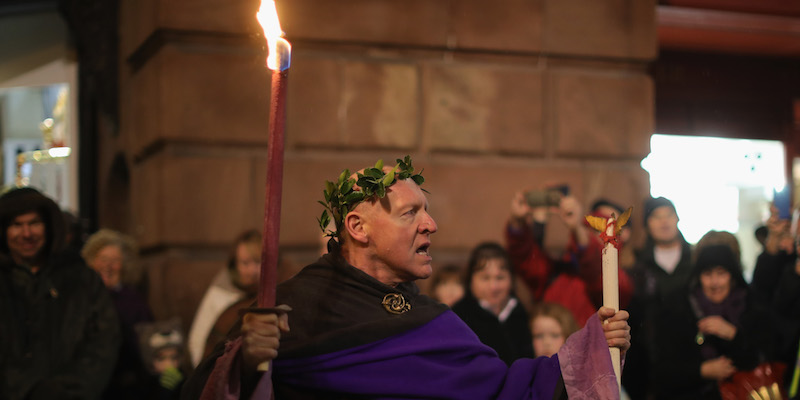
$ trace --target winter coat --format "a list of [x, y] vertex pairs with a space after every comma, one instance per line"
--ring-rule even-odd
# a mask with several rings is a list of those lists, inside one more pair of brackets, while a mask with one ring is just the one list
[[796, 255], [788, 255], [784, 254], [774, 255], [763, 253], [758, 259], [751, 286], [758, 291], [760, 298], [764, 300], [773, 313], [776, 320], [776, 352], [777, 360], [784, 363], [788, 366], [784, 379], [787, 385], [791, 380], [798, 361], [798, 348], [800, 344], [800, 275], [796, 271], [795, 265], [797, 261]]
[[527, 313], [521, 304], [517, 303], [506, 320], [501, 321], [491, 312], [483, 308], [472, 294], [467, 294], [453, 306], [453, 310], [473, 331], [484, 344], [492, 348], [497, 352], [499, 357], [509, 365], [519, 358], [533, 358], [532, 338]]
[[[556, 302], [569, 309], [581, 328], [602, 304], [602, 257], [603, 245], [597, 237], [591, 237], [585, 249], [578, 246], [574, 237], [570, 239], [567, 250], [561, 259], [551, 259], [544, 250], [542, 244], [545, 225], [536, 223], [532, 226], [526, 226], [520, 229], [515, 229], [509, 223], [505, 233], [509, 256], [516, 275], [525, 282], [536, 301]], [[631, 298], [633, 286], [627, 273], [619, 268], [618, 276], [620, 306], [625, 309]]]
[[[0, 315], [0, 398], [9, 400], [26, 399], [97, 399], [107, 384], [114, 367], [120, 342], [120, 330], [117, 315], [107, 289], [98, 275], [84, 264], [83, 260], [74, 253], [62, 250], [64, 230], [63, 217], [56, 204], [33, 189], [19, 189], [0, 196]], [[15, 217], [31, 211], [39, 212], [45, 224], [47, 240], [43, 251], [47, 261], [35, 275], [28, 267], [17, 265], [9, 254], [6, 235], [9, 224]]]
[[681, 258], [675, 269], [670, 275], [655, 262], [655, 243], [649, 236], [645, 246], [636, 254], [636, 262], [631, 272], [633, 283], [633, 295], [628, 310], [630, 315], [629, 322], [631, 329], [631, 347], [626, 356], [626, 366], [623, 372], [623, 384], [632, 398], [644, 398], [646, 394], [653, 391], [653, 377], [651, 370], [656, 363], [655, 352], [658, 345], [655, 338], [656, 323], [661, 305], [670, 294], [686, 288], [692, 271], [691, 247], [681, 234]]
[[717, 314], [738, 328], [732, 341], [708, 334], [702, 335], [702, 340], [698, 339], [698, 322], [700, 318], [709, 316], [702, 311], [705, 299], [699, 281], [699, 271], [695, 270], [687, 288], [669, 295], [658, 314], [655, 339], [658, 344], [656, 356], [658, 362], [653, 370], [657, 399], [673, 400], [686, 399], [720, 399], [718, 381], [703, 378], [700, 373], [703, 362], [722, 356], [729, 358], [738, 371], [750, 371], [762, 362], [774, 360], [774, 326], [771, 314], [748, 287], [740, 273], [734, 271], [732, 277], [733, 287], [723, 303], [729, 315]]

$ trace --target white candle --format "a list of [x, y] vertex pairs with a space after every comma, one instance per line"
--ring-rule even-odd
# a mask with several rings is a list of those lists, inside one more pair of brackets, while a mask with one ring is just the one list
[[[619, 295], [618, 272], [618, 250], [612, 240], [607, 240], [602, 253], [602, 271], [603, 293], [603, 306], [619, 311]], [[618, 385], [621, 393], [621, 360], [620, 349], [616, 347], [609, 347], [613, 367], [617, 380]], [[605, 233], [607, 237], [614, 238], [616, 234], [616, 222], [614, 214], [607, 220]], [[608, 323], [607, 319], [604, 323]]]

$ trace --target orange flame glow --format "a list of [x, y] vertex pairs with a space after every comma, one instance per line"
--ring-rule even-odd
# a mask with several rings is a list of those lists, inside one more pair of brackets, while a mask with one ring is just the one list
[[288, 61], [290, 46], [288, 42], [282, 38], [284, 34], [281, 28], [274, 0], [262, 0], [259, 11], [257, 12], [256, 17], [262, 27], [267, 43], [269, 52], [267, 59], [267, 64], [268, 68], [275, 70], [288, 68]]

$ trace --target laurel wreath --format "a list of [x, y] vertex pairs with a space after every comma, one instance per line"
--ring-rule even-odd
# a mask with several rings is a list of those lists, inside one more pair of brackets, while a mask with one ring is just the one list
[[[387, 189], [399, 180], [411, 179], [418, 185], [422, 185], [424, 179], [420, 173], [416, 174], [410, 156], [406, 155], [404, 159], [397, 159], [395, 167], [387, 173], [383, 171], [384, 162], [380, 160], [371, 168], [367, 168], [362, 172], [356, 173], [356, 178], [352, 178], [348, 168], [341, 172], [336, 182], [326, 181], [326, 187], [323, 193], [324, 201], [318, 201], [325, 208], [317, 220], [325, 236], [335, 237], [342, 227], [343, 218], [361, 202], [374, 197], [381, 198], [385, 197]], [[336, 231], [328, 228], [332, 218], [334, 222]]]

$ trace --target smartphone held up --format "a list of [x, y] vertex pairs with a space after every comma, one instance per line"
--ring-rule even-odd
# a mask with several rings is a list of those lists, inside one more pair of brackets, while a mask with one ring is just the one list
[[569, 195], [569, 187], [566, 185], [558, 185], [539, 190], [534, 190], [525, 192], [525, 198], [529, 206], [533, 208], [542, 207], [558, 207], [562, 198]]

